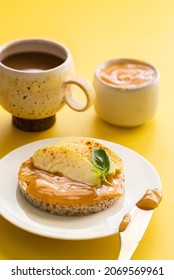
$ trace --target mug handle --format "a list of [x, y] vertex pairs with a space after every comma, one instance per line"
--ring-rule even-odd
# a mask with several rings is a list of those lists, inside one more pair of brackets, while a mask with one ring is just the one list
[[[84, 78], [80, 77], [73, 77], [64, 82], [64, 89], [65, 93], [64, 98], [67, 105], [71, 108], [76, 111], [81, 111], [79, 112], [85, 111], [94, 103], [94, 99], [95, 95], [94, 89], [90, 83]], [[73, 84], [81, 88], [84, 93], [86, 97], [86, 104], [81, 103], [72, 96], [71, 91], [69, 88], [69, 84], [70, 85]]]

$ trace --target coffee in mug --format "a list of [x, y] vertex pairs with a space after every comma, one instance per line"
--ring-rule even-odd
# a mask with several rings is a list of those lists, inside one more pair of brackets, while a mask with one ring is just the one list
[[3, 64], [8, 67], [13, 69], [20, 70], [28, 72], [35, 72], [47, 70], [54, 68], [62, 64], [65, 61], [60, 57], [56, 56], [52, 54], [40, 52], [20, 52], [22, 53], [17, 53], [9, 56], [2, 60], [2, 64]]
[[[68, 48], [61, 43], [45, 39], [32, 38], [32, 39], [20, 39], [7, 43], [0, 47], [0, 103], [12, 116], [13, 124], [20, 129], [30, 131], [35, 131], [44, 130], [52, 126], [55, 122], [55, 114], [66, 104], [73, 109], [80, 112], [87, 110], [93, 103], [94, 97], [94, 90], [90, 83], [84, 78], [76, 76], [71, 54]], [[82, 104], [72, 96], [72, 85], [75, 85], [81, 88], [86, 97], [86, 103]]]

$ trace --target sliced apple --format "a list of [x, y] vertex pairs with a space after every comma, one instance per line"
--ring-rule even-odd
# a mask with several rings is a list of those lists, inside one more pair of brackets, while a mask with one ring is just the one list
[[32, 158], [33, 164], [37, 168], [53, 173], [57, 173], [69, 178], [74, 181], [84, 183], [95, 187], [99, 187], [101, 183], [100, 175], [96, 171], [94, 166], [91, 161], [76, 149], [73, 147], [67, 146], [63, 143], [64, 144], [59, 143], [59, 145], [53, 145], [41, 148], [35, 152]]
[[90, 161], [91, 161], [92, 154], [92, 150], [95, 148], [101, 148], [105, 150], [108, 154], [110, 158], [110, 169], [108, 175], [108, 176], [112, 177], [117, 172], [121, 172], [123, 168], [123, 163], [121, 158], [111, 150], [100, 143], [92, 139], [90, 139], [83, 137], [62, 137], [64, 138], [60, 138], [60, 140], [56, 141], [55, 145], [63, 145], [69, 147], [78, 151], [81, 155], [85, 157]]

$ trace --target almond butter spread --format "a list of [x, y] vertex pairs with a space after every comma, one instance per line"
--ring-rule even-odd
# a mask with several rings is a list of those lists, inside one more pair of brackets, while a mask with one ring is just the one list
[[99, 75], [102, 80], [107, 83], [123, 89], [134, 89], [138, 88], [143, 87], [151, 83], [157, 76], [157, 74], [155, 70], [147, 64], [139, 63], [126, 62], [122, 62], [120, 63], [119, 63], [108, 65], [104, 68], [101, 69]]
[[119, 226], [119, 232], [121, 232], [125, 231], [131, 220], [131, 215], [129, 214], [125, 214], [123, 217], [123, 218]]
[[162, 193], [160, 189], [150, 189], [148, 190], [147, 190], [145, 194], [136, 204], [137, 207], [143, 210], [152, 210], [156, 208], [157, 208], [160, 203], [162, 199]]
[[103, 184], [98, 188], [93, 187], [85, 184], [73, 181], [65, 177], [56, 175], [36, 168], [33, 165], [31, 159], [30, 159], [24, 162], [20, 168], [18, 177], [19, 183], [25, 185], [26, 191], [29, 194], [34, 198], [41, 200], [48, 203], [55, 204], [62, 206], [79, 206], [91, 205], [95, 204], [101, 200], [106, 197], [115, 198], [119, 198], [122, 196], [123, 192], [122, 184], [124, 180], [123, 173], [118, 173], [114, 178], [110, 179], [111, 185], [107, 185]]

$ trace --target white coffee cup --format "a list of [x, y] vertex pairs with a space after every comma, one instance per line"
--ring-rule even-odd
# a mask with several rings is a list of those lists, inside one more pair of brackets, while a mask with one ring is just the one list
[[[50, 40], [37, 38], [29, 38], [27, 39], [20, 39], [9, 42], [0, 47], [0, 103], [13, 117], [13, 123], [18, 127], [25, 130], [41, 130], [46, 129], [52, 125], [55, 121], [55, 115], [62, 107], [65, 103], [74, 110], [81, 112], [86, 110], [93, 104], [94, 98], [94, 90], [91, 84], [84, 78], [75, 75], [72, 57], [68, 48], [62, 44], [58, 42]], [[48, 69], [21, 69], [12, 64], [9, 65], [6, 61], [12, 57], [18, 59], [16, 55], [27, 54], [32, 52], [53, 55], [62, 59], [62, 63], [56, 65], [52, 68]], [[81, 88], [86, 97], [86, 103], [82, 104], [72, 96], [71, 85], [74, 84]], [[40, 120], [47, 121], [40, 129], [39, 126]], [[27, 58], [29, 62], [32, 59]], [[37, 120], [38, 125], [35, 125]]]
[[[118, 126], [127, 127], [131, 127], [138, 126], [145, 123], [153, 117], [156, 111], [159, 99], [159, 84], [160, 76], [158, 71], [150, 64], [143, 61], [132, 59], [114, 59], [101, 63], [97, 68], [95, 74], [93, 83], [96, 94], [95, 105], [95, 109], [99, 117], [105, 121], [111, 124]], [[101, 77], [101, 73], [102, 69], [116, 65], [125, 65], [123, 64], [132, 65], [141, 65], [146, 68], [147, 67], [152, 72], [153, 76], [143, 83], [127, 86], [122, 85], [120, 80], [118, 84], [111, 83]], [[110, 78], [114, 78], [115, 73], [112, 73], [113, 76]], [[123, 70], [123, 74], [125, 74]]]

